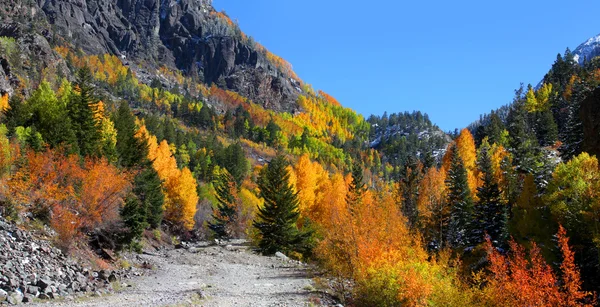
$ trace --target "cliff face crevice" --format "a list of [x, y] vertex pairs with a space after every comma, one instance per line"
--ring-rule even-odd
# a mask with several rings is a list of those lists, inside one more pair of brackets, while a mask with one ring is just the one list
[[247, 39], [243, 38], [236, 25], [216, 13], [209, 0], [120, 0], [116, 1], [100, 0], [89, 1], [77, 0], [49, 0], [38, 3], [55, 34], [89, 54], [97, 54], [108, 53], [126, 56], [133, 61], [142, 61], [158, 66], [164, 65], [181, 70], [184, 74], [197, 75], [199, 80], [235, 91], [271, 109], [278, 111], [291, 111], [295, 109], [297, 96], [301, 92], [298, 82], [280, 70], [275, 63], [270, 62], [263, 51]]

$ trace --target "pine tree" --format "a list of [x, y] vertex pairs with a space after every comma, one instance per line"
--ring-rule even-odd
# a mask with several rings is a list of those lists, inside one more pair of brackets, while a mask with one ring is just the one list
[[148, 154], [148, 148], [145, 140], [135, 137], [137, 129], [135, 122], [135, 118], [131, 111], [127, 102], [123, 101], [120, 105], [117, 113], [113, 116], [113, 120], [117, 133], [116, 149], [118, 157], [118, 163], [124, 167], [131, 167], [144, 164]]
[[448, 192], [448, 199], [447, 203], [451, 206], [450, 219], [448, 233], [447, 237], [449, 242], [452, 247], [459, 247], [468, 245], [471, 240], [471, 225], [473, 217], [473, 203], [470, 190], [468, 185], [467, 172], [459, 155], [455, 145], [453, 145], [451, 159], [451, 164], [446, 181]]
[[489, 145], [484, 141], [480, 149], [480, 154], [478, 164], [480, 170], [483, 176], [483, 181], [482, 186], [477, 188], [477, 195], [479, 199], [478, 204], [475, 210], [475, 227], [474, 234], [476, 242], [483, 242], [485, 233], [491, 237], [492, 242], [498, 242], [499, 245], [503, 245], [507, 238], [507, 206], [502, 202], [500, 189], [494, 177], [494, 173]]
[[273, 254], [278, 251], [287, 252], [299, 252], [306, 254], [310, 252], [310, 247], [306, 245], [308, 240], [313, 233], [301, 231], [297, 228], [296, 223], [299, 217], [299, 200], [290, 183], [290, 175], [287, 168], [288, 163], [285, 157], [280, 154], [275, 157], [261, 172], [258, 181], [260, 192], [259, 196], [264, 199], [264, 206], [258, 208], [257, 218], [253, 223], [254, 227], [258, 229], [261, 237], [258, 247], [260, 252], [264, 254]]
[[164, 210], [163, 208], [164, 204], [164, 195], [161, 186], [162, 182], [159, 177], [157, 172], [152, 167], [148, 160], [147, 164], [134, 179], [134, 186], [133, 191], [141, 203], [146, 221], [151, 228], [158, 228], [162, 221]]
[[69, 116], [72, 122], [73, 130], [77, 139], [80, 154], [84, 156], [91, 156], [99, 154], [101, 136], [100, 132], [100, 128], [94, 117], [96, 110], [96, 106], [98, 102], [92, 82], [92, 73], [88, 67], [83, 67], [77, 71], [76, 83], [79, 88], [79, 95], [73, 95], [68, 104]]
[[209, 223], [208, 227], [212, 230], [216, 238], [221, 239], [227, 239], [233, 236], [231, 226], [237, 221], [236, 195], [236, 185], [232, 176], [225, 170], [223, 170], [215, 182], [215, 188], [216, 194], [215, 196], [218, 202], [217, 207], [214, 211], [212, 216], [214, 221]]

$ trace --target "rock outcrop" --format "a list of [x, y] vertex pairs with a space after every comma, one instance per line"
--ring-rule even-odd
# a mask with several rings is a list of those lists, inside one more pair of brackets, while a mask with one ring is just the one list
[[46, 38], [56, 44], [70, 44], [89, 54], [112, 53], [148, 67], [148, 71], [156, 71], [156, 67], [164, 65], [181, 70], [185, 74], [194, 76], [209, 85], [214, 83], [223, 88], [230, 89], [250, 98], [268, 108], [280, 111], [294, 110], [298, 94], [302, 92], [300, 84], [289, 71], [268, 57], [266, 50], [244, 35], [228, 17], [215, 11], [210, 0], [120, 0], [116, 1], [100, 0], [40, 0], [33, 2], [22, 0], [0, 0], [0, 6], [18, 8], [10, 10], [0, 8], [0, 24], [26, 26], [33, 24], [37, 27], [33, 32], [43, 32]]

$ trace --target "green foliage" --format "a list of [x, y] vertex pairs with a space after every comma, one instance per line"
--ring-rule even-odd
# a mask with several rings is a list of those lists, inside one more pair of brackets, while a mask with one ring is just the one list
[[[385, 112], [383, 116], [373, 116], [369, 117], [368, 122], [371, 126], [370, 133], [370, 139], [375, 141], [376, 137], [381, 137], [375, 148], [381, 151], [387, 159], [387, 161], [396, 169], [391, 176], [396, 180], [400, 179], [400, 170], [410, 162], [415, 162], [410, 159], [418, 157], [423, 164], [428, 153], [445, 148], [447, 142], [446, 137], [437, 126], [430, 121], [428, 115], [417, 111], [411, 113], [407, 112], [389, 115]], [[421, 137], [419, 134], [427, 131], [429, 137]]]
[[364, 182], [363, 175], [363, 170], [361, 165], [359, 161], [355, 161], [352, 167], [352, 173], [351, 171], [352, 178], [350, 184], [349, 182], [348, 191], [346, 197], [346, 201], [350, 207], [352, 213], [356, 207], [360, 205], [363, 195], [366, 191], [366, 186]]
[[245, 153], [243, 149], [240, 144], [236, 142], [230, 145], [223, 150], [221, 154], [217, 157], [219, 164], [223, 166], [233, 177], [238, 186], [240, 185], [248, 173], [249, 167], [247, 159], [245, 157]]
[[[50, 83], [42, 82], [39, 87], [28, 100], [26, 104], [22, 106], [16, 100], [12, 100], [17, 103], [16, 109], [14, 113], [16, 124], [21, 120], [26, 119], [19, 125], [26, 127], [32, 126], [52, 148], [57, 147], [61, 144], [71, 148], [71, 151], [75, 152], [77, 148], [77, 139], [72, 128], [71, 122], [67, 114], [67, 110], [64, 104], [60, 103], [54, 92], [50, 87]], [[12, 113], [7, 113], [7, 116]]]
[[258, 207], [257, 219], [252, 223], [260, 233], [260, 240], [258, 247], [260, 252], [267, 255], [272, 254], [278, 251], [285, 253], [294, 252], [299, 252], [303, 254], [309, 254], [311, 247], [306, 244], [312, 233], [298, 230], [296, 223], [299, 217], [298, 207], [299, 203], [297, 193], [293, 192], [293, 187], [289, 184], [290, 176], [287, 168], [288, 162], [284, 156], [278, 155], [262, 170], [258, 179], [258, 184], [260, 191], [259, 196], [264, 199], [264, 207]]
[[160, 225], [163, 217], [164, 195], [161, 186], [161, 181], [158, 174], [151, 165], [147, 164], [135, 178], [133, 191], [137, 198], [141, 202], [141, 206], [144, 208], [146, 221], [151, 228], [158, 228]]
[[127, 229], [123, 239], [123, 244], [129, 244], [141, 238], [141, 236], [148, 225], [146, 221], [146, 208], [142, 202], [133, 195], [130, 194], [125, 200], [125, 204], [121, 210], [120, 214]]
[[236, 185], [233, 178], [226, 170], [222, 170], [214, 184], [215, 192], [215, 196], [217, 200], [216, 208], [213, 213], [213, 221], [208, 224], [209, 229], [212, 231], [216, 238], [221, 239], [228, 239], [232, 236], [233, 232], [231, 228], [236, 223], [237, 217], [236, 190]]
[[467, 172], [459, 155], [455, 144], [452, 147], [451, 165], [447, 175], [446, 184], [448, 191], [447, 202], [451, 207], [450, 220], [447, 238], [452, 247], [463, 247], [471, 243], [472, 239], [473, 207], [473, 202], [467, 179]]
[[477, 188], [477, 196], [479, 200], [475, 209], [474, 233], [476, 242], [483, 242], [485, 234], [489, 235], [492, 242], [497, 242], [498, 246], [503, 246], [506, 242], [508, 238], [507, 220], [508, 218], [507, 205], [503, 203], [500, 190], [495, 178], [489, 144], [484, 142], [480, 149], [478, 164], [480, 170], [483, 176], [483, 182], [481, 186]]
[[95, 90], [93, 84], [93, 78], [90, 70], [87, 66], [78, 70], [76, 77], [77, 86], [79, 87], [79, 95], [73, 95], [67, 105], [69, 117], [72, 122], [72, 127], [77, 139], [80, 154], [84, 156], [97, 156], [99, 152], [101, 136], [99, 125], [94, 117], [99, 99], [95, 96]]
[[135, 136], [137, 129], [134, 116], [131, 112], [127, 102], [123, 101], [115, 115], [113, 116], [113, 120], [117, 133], [116, 150], [119, 164], [125, 167], [132, 167], [140, 164], [147, 159], [148, 151], [147, 145], [145, 141]]

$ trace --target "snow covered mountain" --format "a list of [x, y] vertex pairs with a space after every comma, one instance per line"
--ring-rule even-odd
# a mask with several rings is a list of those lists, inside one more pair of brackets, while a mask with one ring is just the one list
[[595, 57], [600, 55], [600, 34], [599, 34], [589, 39], [585, 42], [581, 44], [572, 52], [574, 59], [579, 65], [583, 65], [585, 61], [588, 61]]

